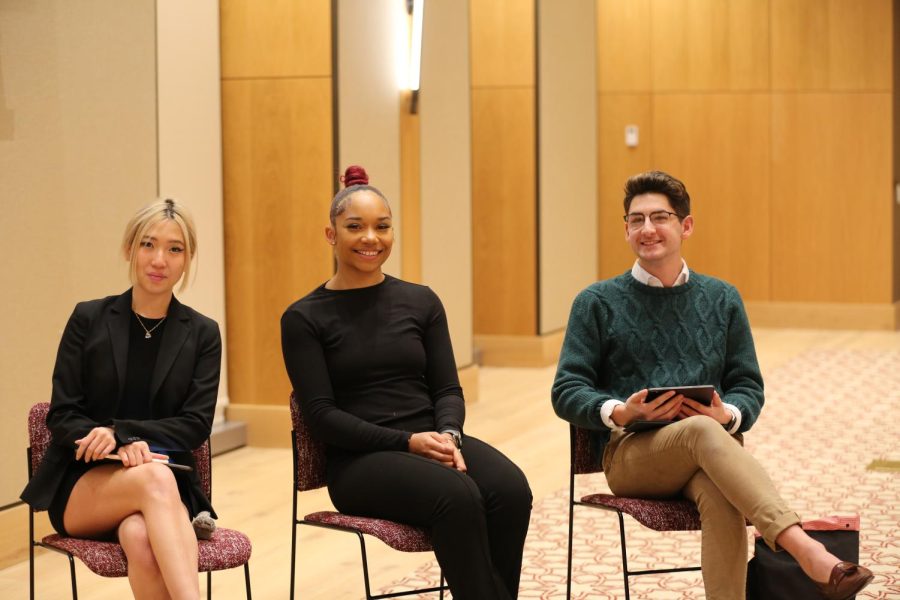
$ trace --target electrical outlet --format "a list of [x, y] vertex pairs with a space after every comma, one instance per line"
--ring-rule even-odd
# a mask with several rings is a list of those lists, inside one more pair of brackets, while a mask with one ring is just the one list
[[628, 147], [637, 147], [639, 142], [639, 129], [637, 125], [625, 125], [625, 145]]

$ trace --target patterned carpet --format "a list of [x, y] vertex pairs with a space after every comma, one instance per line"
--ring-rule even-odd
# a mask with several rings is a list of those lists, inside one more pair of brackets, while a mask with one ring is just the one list
[[[858, 599], [900, 599], [900, 475], [896, 473], [866, 471], [866, 467], [873, 459], [900, 459], [900, 352], [817, 350], [802, 355], [767, 375], [766, 406], [759, 421], [745, 439], [746, 446], [765, 466], [786, 500], [805, 520], [833, 514], [861, 514], [860, 562], [872, 569], [877, 577]], [[566, 582], [567, 489], [536, 501], [527, 542], [519, 598], [564, 598]], [[618, 531], [614, 514], [578, 507], [576, 517], [573, 599], [624, 599]], [[629, 561], [633, 568], [658, 568], [694, 565], [699, 557], [699, 532], [659, 533], [644, 529], [633, 521], [626, 521]], [[639, 576], [631, 579], [631, 597], [637, 600], [699, 600], [705, 597], [699, 573]], [[386, 592], [433, 584], [439, 573], [435, 562], [394, 583]], [[608, 491], [602, 474], [580, 477], [576, 495]]]

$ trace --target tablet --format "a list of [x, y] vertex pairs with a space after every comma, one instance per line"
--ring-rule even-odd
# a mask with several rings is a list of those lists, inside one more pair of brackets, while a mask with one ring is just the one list
[[711, 406], [713, 395], [716, 389], [711, 385], [699, 385], [695, 386], [677, 386], [667, 387], [649, 388], [645, 402], [648, 402], [656, 398], [660, 395], [668, 391], [674, 391], [703, 404], [707, 406]]

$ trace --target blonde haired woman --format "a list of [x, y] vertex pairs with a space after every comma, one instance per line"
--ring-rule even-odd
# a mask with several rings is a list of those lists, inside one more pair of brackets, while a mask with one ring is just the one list
[[[41, 465], [21, 495], [34, 509], [48, 510], [51, 522], [58, 533], [83, 538], [118, 539], [128, 558], [129, 579], [135, 598], [199, 599], [197, 570], [198, 539], [190, 520], [204, 510], [215, 516], [194, 472], [175, 472], [163, 464], [151, 462], [157, 452], [164, 452], [174, 462], [194, 466], [191, 452], [210, 436], [220, 374], [221, 342], [217, 323], [177, 301], [172, 291], [179, 282], [184, 290], [197, 248], [194, 222], [183, 206], [174, 200], [163, 200], [143, 208], [128, 223], [121, 248], [130, 266], [131, 288], [120, 295], [78, 303], [68, 321], [61, 340], [53, 374], [51, 404], [47, 420], [53, 441]], [[120, 461], [103, 460], [115, 454]]]

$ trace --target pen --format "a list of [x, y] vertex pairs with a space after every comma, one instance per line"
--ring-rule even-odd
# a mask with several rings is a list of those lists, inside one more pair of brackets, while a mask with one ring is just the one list
[[[150, 460], [151, 462], [163, 464], [175, 470], [188, 471], [192, 471], [192, 468], [190, 466], [173, 463], [169, 462], [168, 459], [154, 458]], [[110, 460], [121, 461], [121, 458], [116, 454], [108, 454], [105, 458]]]
[[[188, 472], [193, 471], [192, 467], [176, 463], [169, 462], [169, 457], [168, 455], [153, 452], [151, 462], [163, 464], [175, 470], [186, 471]], [[110, 453], [104, 458], [107, 459], [121, 462], [121, 458], [116, 454]]]

